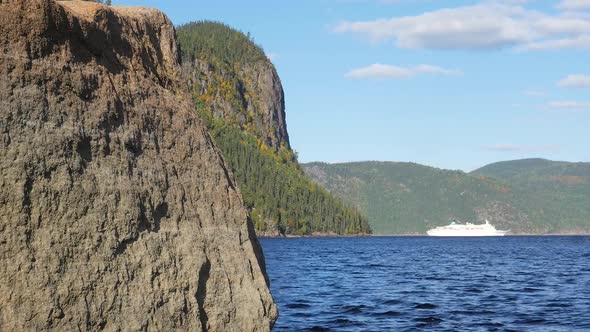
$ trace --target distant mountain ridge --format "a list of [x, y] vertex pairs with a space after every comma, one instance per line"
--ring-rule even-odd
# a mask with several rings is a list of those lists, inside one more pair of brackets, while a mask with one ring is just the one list
[[303, 168], [310, 177], [334, 194], [357, 207], [368, 216], [370, 225], [376, 234], [422, 234], [430, 227], [447, 224], [452, 220], [480, 223], [488, 219], [499, 228], [512, 230], [512, 234], [579, 233], [590, 233], [590, 163], [577, 163], [559, 162], [540, 159], [526, 159], [491, 164], [469, 173], [440, 169], [412, 163], [370, 161], [337, 164], [313, 163], [304, 164]]
[[473, 174], [478, 174], [495, 178], [507, 181], [523, 180], [548, 181], [558, 181], [560, 177], [578, 177], [580, 181], [588, 181], [590, 178], [590, 163], [586, 162], [572, 162], [554, 161], [538, 158], [533, 159], [525, 159], [499, 162], [490, 164], [471, 172]]
[[522, 208], [527, 210], [531, 219], [545, 222], [551, 225], [550, 231], [561, 232], [590, 232], [590, 162], [573, 162], [553, 161], [542, 159], [524, 159], [518, 160], [494, 163], [483, 167], [470, 173], [500, 180], [511, 184], [516, 194], [522, 201]]

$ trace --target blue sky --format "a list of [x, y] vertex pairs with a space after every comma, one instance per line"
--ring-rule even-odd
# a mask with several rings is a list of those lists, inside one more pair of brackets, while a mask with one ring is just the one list
[[410, 161], [443, 168], [470, 170], [495, 161], [534, 157], [573, 161], [590, 161], [590, 0], [543, 1], [539, 0], [453, 1], [429, 0], [384, 0], [206, 1], [120, 0], [116, 4], [156, 7], [165, 12], [176, 25], [202, 19], [221, 21], [253, 36], [275, 63], [285, 90], [288, 127], [292, 144], [302, 162], [315, 161], [337, 162], [367, 160]]

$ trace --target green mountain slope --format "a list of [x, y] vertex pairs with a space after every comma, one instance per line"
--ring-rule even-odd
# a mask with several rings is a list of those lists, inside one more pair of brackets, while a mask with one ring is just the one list
[[259, 235], [276, 235], [280, 233], [303, 235], [318, 233], [352, 234], [371, 233], [367, 219], [356, 209], [347, 205], [311, 181], [304, 173], [298, 163], [296, 153], [290, 148], [285, 118], [283, 90], [274, 66], [250, 37], [225, 25], [212, 22], [199, 22], [180, 26], [177, 31], [185, 73], [194, 98], [196, 110], [207, 125], [210, 133], [232, 170]]
[[[334, 194], [353, 204], [367, 214], [372, 228], [376, 234], [422, 234], [431, 227], [447, 224], [453, 219], [480, 223], [487, 218], [499, 228], [512, 230], [513, 234], [530, 233], [590, 232], [590, 213], [585, 206], [590, 206], [590, 198], [583, 187], [572, 187], [550, 195], [552, 186], [546, 186], [541, 192], [538, 185], [527, 187], [521, 183], [499, 177], [493, 178], [489, 173], [501, 174], [510, 173], [510, 167], [519, 168], [514, 165], [502, 167], [497, 171], [491, 168], [469, 174], [459, 171], [443, 170], [411, 163], [379, 162], [358, 162], [339, 164], [311, 163], [302, 165], [306, 172], [313, 179]], [[576, 207], [565, 213], [562, 203], [567, 200], [577, 202]], [[562, 181], [572, 181], [568, 174]], [[529, 164], [523, 163], [525, 171]]]
[[324, 189], [314, 183], [302, 172], [297, 163], [268, 151], [263, 151], [258, 148], [254, 137], [231, 126], [218, 123], [210, 126], [210, 132], [233, 170], [245, 201], [257, 230], [263, 232], [271, 228], [278, 228], [282, 233], [300, 235], [311, 234], [315, 232], [324, 233], [334, 233], [344, 235], [371, 233], [367, 219], [355, 209], [347, 206]]
[[575, 163], [555, 161], [540, 159], [524, 159], [522, 160], [508, 161], [491, 164], [470, 173], [497, 179], [512, 184], [516, 193], [526, 201], [526, 206], [532, 219], [542, 221], [551, 225], [553, 229], [569, 232], [582, 231], [589, 229], [590, 219], [590, 163]]
[[581, 162], [577, 163], [554, 161], [543, 159], [523, 159], [521, 160], [506, 161], [489, 164], [470, 173], [474, 174], [478, 174], [495, 178], [507, 181], [516, 181], [522, 184], [526, 184], [531, 185], [544, 183], [565, 184], [587, 184], [590, 179], [590, 163]]

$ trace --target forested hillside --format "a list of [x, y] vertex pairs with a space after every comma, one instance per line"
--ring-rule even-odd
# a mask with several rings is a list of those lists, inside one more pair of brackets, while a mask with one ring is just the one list
[[[455, 219], [459, 221], [482, 222], [488, 218], [500, 227], [521, 230], [523, 224], [530, 230], [526, 216], [518, 213], [512, 205], [512, 189], [499, 181], [470, 176], [460, 171], [443, 170], [412, 163], [372, 162], [358, 162], [339, 164], [311, 163], [303, 165], [307, 174], [334, 194], [353, 204], [368, 216], [372, 228], [376, 234], [422, 234], [432, 227], [446, 224]], [[513, 214], [519, 218], [518, 224], [514, 223]]]
[[523, 185], [538, 185], [542, 184], [571, 185], [580, 184], [578, 185], [590, 184], [590, 163], [584, 162], [574, 163], [570, 162], [554, 161], [543, 159], [524, 159], [518, 160], [499, 162], [487, 165], [470, 173], [477, 174], [512, 182], [517, 182]]
[[516, 194], [521, 197], [532, 220], [537, 220], [552, 224], [553, 229], [575, 232], [580, 231], [588, 231], [590, 227], [590, 163], [576, 163], [546, 160], [542, 159], [525, 159], [523, 160], [508, 161], [491, 164], [474, 171], [471, 174], [494, 178], [512, 185]]
[[254, 43], [250, 37], [225, 25], [212, 22], [198, 22], [181, 26], [177, 30], [185, 73], [193, 95], [196, 110], [207, 124], [210, 133], [233, 171], [246, 204], [259, 234], [266, 235], [286, 234], [305, 235], [317, 233], [352, 234], [365, 234], [371, 232], [366, 218], [354, 208], [348, 206], [309, 179], [298, 164], [296, 154], [290, 147], [285, 119], [284, 96], [280, 81], [274, 67], [261, 48]]
[[[339, 164], [313, 163], [304, 165], [305, 171], [317, 182], [339, 197], [352, 204], [367, 214], [372, 229], [378, 234], [422, 234], [431, 227], [447, 224], [452, 220], [481, 223], [487, 218], [499, 228], [512, 230], [512, 234], [525, 233], [577, 233], [590, 231], [590, 191], [588, 186], [587, 165], [572, 164], [569, 171], [563, 171], [563, 164], [555, 163], [550, 167], [532, 168], [528, 162], [519, 162], [485, 168], [469, 174], [459, 171], [444, 170], [411, 163], [377, 162], [359, 162]], [[502, 174], [493, 178], [491, 174]]]

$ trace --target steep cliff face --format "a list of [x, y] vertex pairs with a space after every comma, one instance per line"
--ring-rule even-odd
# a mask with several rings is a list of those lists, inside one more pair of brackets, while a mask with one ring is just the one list
[[230, 76], [221, 68], [210, 67], [206, 62], [195, 60], [193, 68], [198, 67], [198, 70], [192, 70], [193, 87], [199, 90], [199, 95], [211, 98], [212, 107], [214, 117], [234, 121], [248, 131], [253, 131], [268, 146], [278, 150], [282, 145], [290, 150], [290, 146], [285, 117], [284, 94], [279, 77], [272, 63], [265, 61], [261, 61], [251, 66], [247, 65], [237, 71], [238, 79], [235, 83], [237, 94], [234, 101], [223, 97], [223, 83], [217, 82], [216, 76]]
[[269, 330], [278, 314], [269, 291], [260, 248], [232, 176], [194, 111], [190, 98], [179, 81], [179, 65], [173, 25], [161, 12], [145, 8], [107, 7], [94, 3], [74, 1], [56, 3], [50, 0], [0, 1], [0, 230], [0, 330], [78, 329], [133, 330]]
[[353, 208], [347, 206], [324, 190], [311, 182], [298, 165], [296, 153], [290, 148], [285, 119], [284, 98], [280, 80], [274, 67], [263, 51], [250, 36], [223, 24], [212, 22], [194, 22], [179, 27], [177, 31], [183, 66], [183, 75], [191, 91], [197, 111], [205, 121], [211, 135], [222, 152], [227, 163], [234, 172], [258, 234], [262, 236], [278, 236], [286, 234], [308, 235], [317, 233], [336, 234], [357, 234], [371, 232], [365, 217]]
[[280, 79], [273, 64], [266, 56], [263, 50], [242, 33], [222, 24], [210, 22], [201, 22], [181, 26], [178, 31], [179, 37], [184, 56], [183, 66], [190, 85], [198, 101], [212, 113], [213, 117], [236, 125], [259, 138], [265, 145], [278, 151], [281, 146], [290, 150], [290, 145], [285, 116], [284, 94]]

